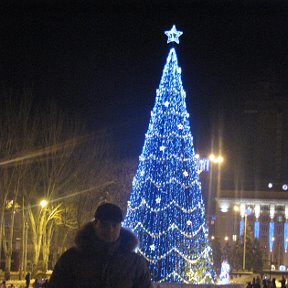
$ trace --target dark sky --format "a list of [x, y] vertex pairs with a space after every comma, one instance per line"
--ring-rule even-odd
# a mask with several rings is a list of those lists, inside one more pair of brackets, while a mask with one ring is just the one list
[[175, 24], [178, 29], [184, 32], [177, 47], [178, 60], [182, 70], [182, 79], [187, 95], [187, 101], [196, 148], [204, 150], [209, 146], [211, 127], [216, 112], [219, 108], [230, 117], [245, 97], [245, 89], [263, 78], [268, 79], [275, 79], [285, 86], [288, 78], [288, 1], [252, 1], [195, 1], [191, 0], [183, 1], [96, 1], [33, 1], [1, 1], [0, 8], [0, 81], [5, 87], [20, 88], [24, 86], [32, 87], [35, 98], [42, 99], [52, 98], [57, 100], [71, 116], [87, 119], [92, 130], [107, 126], [111, 127], [124, 137], [138, 155], [141, 151], [151, 111], [169, 48], [163, 31], [168, 30]]

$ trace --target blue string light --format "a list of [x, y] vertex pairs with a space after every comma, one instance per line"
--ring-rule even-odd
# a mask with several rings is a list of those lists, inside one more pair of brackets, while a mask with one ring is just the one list
[[240, 231], [240, 236], [243, 236], [244, 234], [244, 224], [245, 226], [244, 220], [241, 220], [240, 223], [240, 229], [239, 233]]
[[274, 243], [274, 222], [270, 221], [272, 222], [269, 222], [269, 246], [270, 252], [272, 252]]
[[254, 224], [254, 238], [259, 240], [260, 234], [260, 223], [259, 221], [255, 221]]
[[286, 253], [288, 249], [288, 223], [287, 220], [284, 224], [284, 247]]

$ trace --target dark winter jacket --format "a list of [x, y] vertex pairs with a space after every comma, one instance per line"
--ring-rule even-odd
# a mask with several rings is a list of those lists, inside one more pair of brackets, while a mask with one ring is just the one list
[[94, 231], [92, 223], [88, 223], [78, 234], [75, 241], [76, 247], [70, 248], [61, 256], [56, 264], [48, 284], [48, 288], [152, 288], [150, 277], [146, 260], [141, 256], [137, 254], [133, 251], [137, 245], [138, 241], [135, 235], [128, 230], [121, 228], [121, 232], [118, 241], [111, 243], [102, 242], [98, 240]]

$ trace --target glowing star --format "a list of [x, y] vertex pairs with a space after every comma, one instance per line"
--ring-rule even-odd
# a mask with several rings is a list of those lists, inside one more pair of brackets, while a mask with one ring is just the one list
[[155, 251], [155, 247], [156, 248], [154, 244], [150, 245], [150, 247], [151, 251]]
[[179, 124], [178, 127], [179, 130], [183, 130], [183, 128], [184, 128], [182, 124]]
[[168, 107], [170, 103], [167, 101], [165, 103], [164, 101], [164, 106], [167, 107]]
[[145, 172], [142, 170], [140, 173], [141, 176], [144, 176]]
[[191, 226], [192, 225], [192, 221], [190, 220], [188, 220], [187, 223], [188, 226]]
[[162, 145], [161, 147], [160, 145], [160, 151], [164, 152], [163, 151], [167, 148], [166, 147]]
[[159, 197], [157, 198], [156, 199], [156, 203], [159, 204], [160, 204], [161, 200], [161, 198]]
[[179, 44], [179, 37], [184, 33], [181, 31], [177, 31], [176, 27], [174, 24], [170, 31], [165, 31], [165, 35], [167, 35], [168, 39], [167, 38], [167, 43], [173, 42], [177, 42], [175, 43]]
[[185, 170], [183, 173], [184, 176], [187, 177], [189, 175], [187, 171]]

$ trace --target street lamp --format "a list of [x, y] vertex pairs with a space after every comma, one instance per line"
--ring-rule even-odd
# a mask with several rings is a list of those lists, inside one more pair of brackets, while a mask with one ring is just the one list
[[[271, 280], [272, 269], [272, 265], [274, 265], [273, 260], [273, 250], [271, 250], [270, 253], [270, 278]], [[275, 239], [273, 236], [272, 239], [273, 243], [275, 240]], [[274, 245], [273, 246], [274, 248]]]
[[44, 208], [48, 205], [48, 201], [45, 199], [44, 199], [40, 201], [40, 205], [43, 209]]
[[244, 217], [244, 228], [243, 249], [243, 271], [245, 271], [246, 261], [246, 242], [247, 226], [247, 215], [245, 212]]
[[239, 214], [240, 209], [238, 205], [234, 205], [233, 208], [233, 233], [232, 238], [234, 242], [237, 240], [237, 236], [238, 232], [237, 230], [237, 226], [238, 220], [237, 222], [238, 216], [238, 212]]
[[29, 226], [27, 222], [25, 220], [24, 229], [24, 256], [23, 254], [24, 258], [23, 261], [24, 275], [26, 275], [27, 267], [27, 261], [28, 245], [28, 232]]
[[216, 163], [221, 164], [224, 160], [223, 156], [220, 155], [216, 156], [214, 154], [210, 154], [209, 156], [209, 160], [213, 163]]
[[[241, 203], [240, 206], [236, 205], [233, 206], [233, 211], [236, 213], [240, 212], [241, 220], [240, 227], [240, 232], [239, 234], [240, 238], [243, 232], [243, 257], [242, 266], [242, 270], [245, 271], [246, 267], [246, 250], [247, 232], [247, 223], [248, 219], [247, 218], [251, 211], [249, 207], [247, 209], [245, 205], [246, 204]], [[242, 219], [244, 219], [244, 228], [241, 224], [243, 220]], [[235, 228], [235, 221], [234, 223], [234, 230]], [[236, 238], [235, 236], [235, 240], [236, 242]], [[234, 238], [234, 235], [233, 236]]]
[[[221, 171], [220, 167], [224, 160], [224, 157], [221, 155], [215, 156], [217, 155], [211, 154], [210, 154], [208, 158], [210, 163], [211, 163], [210, 167], [209, 180], [208, 187], [208, 191], [209, 199], [213, 199], [215, 198], [215, 194], [213, 184], [215, 176], [214, 169], [213, 165], [214, 167], [216, 165], [218, 166], [216, 188], [216, 195], [219, 195], [220, 189], [221, 175]], [[208, 213], [210, 216], [211, 212], [211, 205], [214, 203], [209, 203], [208, 201]]]
[[[246, 248], [247, 224], [247, 217], [249, 213], [250, 209], [248, 206], [248, 209], [244, 203], [241, 203], [240, 206], [240, 215], [242, 219], [244, 219], [244, 223], [244, 227], [242, 225], [240, 234], [242, 234], [242, 231], [243, 231], [243, 257], [242, 270], [245, 271], [246, 267]], [[241, 220], [242, 224], [243, 222], [242, 222], [243, 220]], [[244, 230], [244, 231], [242, 229], [244, 228]]]

